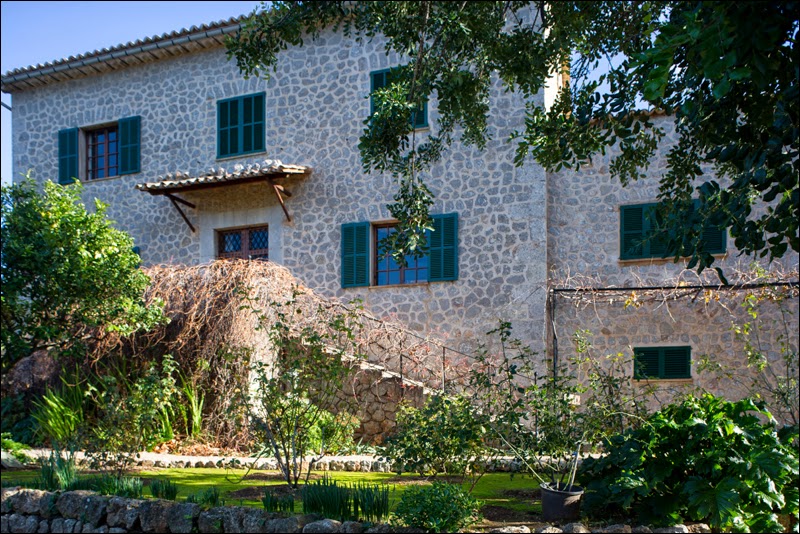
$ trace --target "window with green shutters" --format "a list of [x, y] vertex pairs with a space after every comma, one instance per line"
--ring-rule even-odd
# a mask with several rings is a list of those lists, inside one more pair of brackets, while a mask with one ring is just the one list
[[[404, 269], [389, 259], [378, 256], [378, 239], [390, 231], [391, 225], [382, 224], [374, 226], [368, 222], [342, 224], [342, 288], [376, 285], [391, 285], [411, 283], [450, 281], [458, 279], [458, 213], [432, 215], [434, 230], [428, 234], [429, 251], [427, 256], [415, 261]], [[374, 275], [370, 280], [371, 269]]]
[[[141, 117], [136, 116], [121, 118], [118, 122], [99, 126], [66, 129], [58, 132], [59, 183], [68, 184], [77, 180], [93, 180], [141, 172]], [[82, 157], [82, 169], [80, 163]]]
[[676, 346], [674, 347], [656, 347], [634, 348], [634, 378], [639, 379], [684, 379], [691, 378], [691, 346]]
[[[370, 77], [371, 87], [370, 92], [372, 93], [377, 90], [385, 87], [391, 84], [392, 79], [391, 74], [393, 69], [384, 69], [370, 72]], [[428, 127], [428, 116], [427, 101], [425, 101], [421, 108], [416, 108], [411, 118], [411, 122], [414, 128], [424, 128]], [[371, 95], [370, 100], [370, 114], [375, 113], [375, 99]]]
[[265, 151], [265, 93], [258, 93], [221, 100], [217, 102], [217, 158], [223, 158]]
[[79, 131], [77, 127], [58, 131], [58, 157], [59, 171], [58, 178], [59, 184], [65, 185], [70, 184], [79, 179], [78, 172], [79, 153], [78, 140]]
[[[663, 258], [671, 256], [666, 240], [660, 237], [657, 233], [659, 222], [656, 209], [658, 205], [657, 203], [620, 206], [620, 258], [624, 260], [636, 259]], [[727, 231], [723, 229], [710, 229], [703, 232], [702, 238], [705, 250], [712, 254], [724, 254], [726, 250]]]

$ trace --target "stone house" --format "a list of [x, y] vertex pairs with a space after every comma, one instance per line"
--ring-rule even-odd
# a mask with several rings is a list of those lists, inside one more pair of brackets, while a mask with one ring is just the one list
[[[692, 364], [700, 355], [714, 353], [732, 369], [742, 368], [741, 346], [730, 332], [732, 314], [717, 307], [698, 306], [687, 299], [668, 305], [644, 302], [641, 306], [618, 306], [637, 286], [673, 286], [683, 267], [659, 256], [658, 251], [630, 245], [646, 234], [646, 205], [655, 202], [667, 144], [649, 170], [651, 177], [624, 188], [609, 177], [608, 156], [579, 171], [548, 173], [532, 160], [520, 167], [513, 165], [514, 146], [506, 141], [512, 130], [524, 128], [523, 98], [493, 86], [489, 129], [492, 139], [484, 151], [456, 145], [431, 171], [427, 182], [437, 198], [433, 210], [436, 226], [430, 255], [402, 268], [378, 256], [376, 242], [392, 228], [387, 205], [395, 190], [389, 175], [362, 173], [357, 144], [370, 109], [370, 92], [402, 58], [385, 54], [380, 38], [363, 45], [330, 30], [303, 47], [286, 49], [271, 80], [244, 79], [224, 52], [224, 37], [235, 32], [241, 20], [230, 19], [9, 72], [2, 76], [2, 90], [13, 95], [13, 163], [15, 176], [32, 168], [36, 180], [82, 181], [86, 198], [96, 197], [110, 204], [109, 215], [134, 238], [143, 263], [200, 263], [226, 257], [266, 258], [283, 265], [316, 292], [346, 300], [359, 299], [376, 315], [394, 317], [416, 331], [437, 336], [448, 348], [468, 355], [501, 320], [512, 322], [515, 335], [541, 353], [569, 355], [571, 334], [577, 329], [592, 329], [597, 350], [640, 354], [646, 361], [641, 373], [659, 385], [696, 385], [724, 392], [727, 386], [697, 372]], [[584, 307], [571, 299], [576, 274], [592, 281], [579, 287], [626, 288], [617, 299]], [[743, 260], [722, 231], [713, 237], [720, 266], [732, 270]], [[417, 124], [420, 138], [436, 127], [437, 101], [432, 99]], [[781, 264], [784, 269], [797, 271], [798, 255], [790, 254]], [[788, 307], [797, 312], [796, 292]], [[544, 92], [536, 100], [544, 106]]]

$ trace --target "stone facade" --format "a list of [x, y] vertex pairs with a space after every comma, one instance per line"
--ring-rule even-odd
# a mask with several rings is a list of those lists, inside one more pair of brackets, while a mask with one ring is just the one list
[[[316, 292], [346, 300], [359, 299], [378, 316], [392, 315], [420, 332], [442, 334], [454, 348], [469, 349], [501, 319], [512, 320], [523, 339], [541, 349], [546, 272], [545, 172], [538, 166], [513, 167], [513, 146], [505, 141], [512, 131], [523, 126], [521, 97], [494, 88], [489, 130], [493, 139], [484, 151], [457, 145], [431, 172], [428, 182], [436, 197], [433, 213], [459, 212], [460, 280], [401, 287], [340, 288], [340, 228], [343, 223], [390, 220], [386, 207], [396, 187], [388, 175], [362, 173], [357, 146], [369, 108], [370, 72], [401, 63], [399, 58], [385, 55], [380, 38], [362, 46], [333, 32], [324, 32], [318, 41], [284, 52], [279, 69], [269, 81], [242, 78], [222, 47], [14, 93], [14, 173], [32, 169], [37, 180], [56, 179], [59, 129], [93, 126], [136, 115], [141, 116], [141, 173], [84, 183], [85, 199], [96, 197], [110, 204], [109, 215], [133, 235], [145, 263], [198, 263], [214, 259], [214, 230], [250, 224], [269, 224], [271, 260], [281, 263]], [[220, 167], [228, 169], [269, 158], [314, 168], [311, 176], [286, 183], [293, 196], [286, 202], [293, 219], [288, 223], [270, 188], [264, 184], [234, 186], [180, 195], [198, 208], [184, 208], [197, 233], [191, 231], [167, 199], [134, 190], [134, 185], [177, 171], [195, 176]], [[242, 158], [216, 159], [216, 102], [220, 99], [265, 91], [267, 121], [266, 152]], [[429, 102], [431, 125], [436, 119], [436, 101]]]
[[[385, 53], [380, 37], [363, 44], [330, 31], [323, 31], [318, 40], [283, 52], [277, 70], [269, 81], [243, 78], [220, 46], [89, 76], [14, 92], [13, 136], [15, 174], [32, 169], [37, 180], [55, 179], [58, 160], [57, 132], [62, 128], [96, 126], [130, 116], [141, 116], [141, 173], [85, 183], [85, 199], [96, 197], [110, 204], [109, 215], [133, 235], [145, 263], [202, 263], [215, 258], [215, 230], [267, 223], [270, 236], [270, 259], [287, 267], [298, 279], [318, 293], [347, 300], [360, 299], [377, 317], [391, 317], [423, 334], [433, 334], [458, 351], [469, 354], [500, 319], [513, 322], [514, 335], [540, 352], [556, 338], [562, 353], [569, 353], [569, 337], [578, 329], [591, 329], [599, 351], [630, 351], [630, 347], [690, 344], [694, 355], [717, 354], [733, 369], [741, 366], [741, 347], [730, 334], [731, 313], [684, 302], [669, 307], [624, 309], [615, 304], [579, 308], [555, 301], [554, 321], [547, 320], [547, 287], [569, 275], [589, 276], [600, 286], [660, 285], [678, 276], [682, 268], [669, 260], [619, 261], [619, 206], [656, 200], [667, 149], [675, 139], [671, 127], [647, 178], [623, 188], [609, 176], [609, 155], [580, 170], [548, 174], [532, 160], [520, 167], [513, 166], [514, 146], [506, 141], [511, 132], [524, 127], [524, 103], [518, 94], [502, 92], [496, 82], [491, 93], [490, 141], [484, 151], [456, 144], [426, 178], [437, 199], [432, 212], [459, 214], [459, 280], [388, 287], [341, 288], [341, 224], [363, 221], [386, 222], [395, 185], [388, 175], [362, 173], [357, 146], [369, 108], [370, 72], [400, 64], [402, 59]], [[229, 170], [268, 158], [313, 168], [311, 176], [288, 180], [290, 223], [266, 184], [238, 185], [183, 194], [197, 209], [184, 208], [196, 232], [192, 232], [166, 198], [135, 191], [133, 186], [178, 171], [194, 177], [221, 167]], [[266, 93], [266, 151], [249, 157], [216, 159], [217, 100], [259, 92]], [[727, 254], [719, 258], [720, 266], [731, 270], [740, 258], [729, 238]], [[726, 391], [718, 382], [696, 376], [688, 384]], [[787, 270], [797, 270], [798, 254], [789, 254], [781, 263]], [[436, 126], [436, 99], [429, 102], [429, 123]], [[765, 319], [779, 316], [776, 310], [765, 312]], [[787, 304], [796, 314], [797, 298]], [[545, 325], [555, 324], [548, 340]], [[426, 128], [416, 134], [422, 138], [432, 132]]]

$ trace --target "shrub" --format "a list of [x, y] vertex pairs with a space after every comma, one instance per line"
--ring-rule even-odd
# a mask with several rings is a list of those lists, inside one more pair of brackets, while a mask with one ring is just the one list
[[484, 441], [488, 427], [486, 418], [463, 396], [450, 396], [441, 395], [431, 397], [421, 409], [403, 406], [398, 413], [396, 432], [386, 440], [385, 455], [402, 470], [417, 472], [422, 476], [449, 473], [465, 476], [468, 472], [473, 473], [481, 471], [480, 467], [485, 463], [485, 457], [490, 452]]
[[88, 489], [93, 489], [102, 494], [137, 499], [141, 499], [143, 494], [143, 483], [140, 477], [129, 477], [125, 476], [119, 477], [106, 474], [96, 478]]
[[11, 433], [5, 433], [0, 434], [0, 447], [3, 451], [7, 451], [15, 458], [22, 463], [29, 463], [34, 460], [23, 451], [29, 450], [28, 446], [13, 440]]
[[344, 521], [352, 519], [353, 515], [351, 507], [351, 493], [347, 487], [338, 485], [337, 481], [331, 479], [326, 475], [320, 480], [305, 484], [302, 489], [303, 514], [318, 513], [326, 517]]
[[224, 500], [221, 500], [219, 490], [215, 487], [211, 487], [200, 493], [191, 494], [186, 498], [186, 502], [200, 505], [201, 507], [208, 508], [216, 507], [224, 504]]
[[458, 532], [480, 520], [478, 509], [481, 503], [458, 486], [436, 482], [429, 486], [412, 486], [404, 492], [394, 514], [399, 522], [409, 527], [425, 529], [430, 532]]
[[[797, 427], [787, 427], [777, 433], [771, 414], [750, 400], [731, 402], [707, 394], [700, 397], [688, 397], [653, 414], [641, 428], [616, 435], [603, 441], [608, 454], [599, 458], [586, 458], [577, 477], [586, 482], [585, 509], [590, 513], [607, 515], [610, 511], [637, 512], [642, 523], [679, 523], [685, 520], [704, 521], [717, 531], [724, 530], [763, 532], [782, 532], [783, 528], [776, 518], [779, 513], [798, 516], [798, 478]], [[768, 420], [766, 424], [759, 421], [759, 416]]]
[[34, 408], [31, 413], [40, 433], [54, 443], [65, 445], [76, 437], [78, 430], [84, 419], [84, 411], [83, 406], [84, 392], [80, 385], [72, 385], [62, 378], [63, 386], [60, 390], [47, 390], [44, 396], [38, 401], [33, 402]]
[[291, 494], [280, 496], [274, 495], [267, 489], [262, 499], [263, 506], [266, 512], [275, 513], [290, 514], [294, 512], [294, 496]]
[[153, 479], [150, 484], [150, 490], [153, 497], [161, 499], [176, 500], [178, 489], [177, 485], [169, 480]]
[[63, 457], [57, 449], [50, 453], [49, 457], [42, 460], [38, 484], [43, 489], [48, 491], [67, 490], [77, 481], [77, 469], [74, 454], [70, 453]]

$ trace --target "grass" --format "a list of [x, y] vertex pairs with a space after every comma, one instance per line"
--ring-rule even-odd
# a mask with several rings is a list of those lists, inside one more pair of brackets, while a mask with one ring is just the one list
[[[286, 485], [275, 476], [276, 471], [250, 471], [250, 475], [270, 475], [275, 478], [268, 480], [240, 480], [246, 473], [244, 469], [229, 470], [206, 468], [177, 468], [141, 471], [134, 474], [146, 481], [155, 479], [168, 480], [176, 485], [178, 489], [177, 501], [184, 501], [188, 495], [198, 493], [215, 486], [227, 505], [239, 505], [263, 508], [260, 496], [253, 499], [241, 499], [230, 495], [235, 492], [249, 486], [264, 487]], [[529, 499], [509, 495], [505, 492], [517, 490], [528, 491], [538, 488], [538, 482], [532, 478], [515, 474], [513, 478], [507, 473], [490, 473], [483, 476], [474, 489], [472, 495], [487, 505], [500, 506], [511, 510], [541, 512], [540, 503], [534, 503]], [[390, 509], [394, 509], [402, 494], [409, 486], [404, 481], [413, 481], [419, 478], [412, 474], [405, 474], [397, 479], [395, 473], [327, 472], [329, 477], [341, 483], [363, 483], [378, 484], [385, 483], [390, 485]], [[11, 485], [15, 482], [30, 482], [38, 476], [38, 471], [22, 471], [4, 474], [3, 486]], [[298, 500], [295, 504], [295, 512], [300, 514], [301, 504]], [[148, 497], [152, 496], [148, 485], [145, 489], [144, 495]], [[322, 476], [323, 472], [314, 472], [315, 475]], [[468, 483], [463, 487], [468, 490]]]

